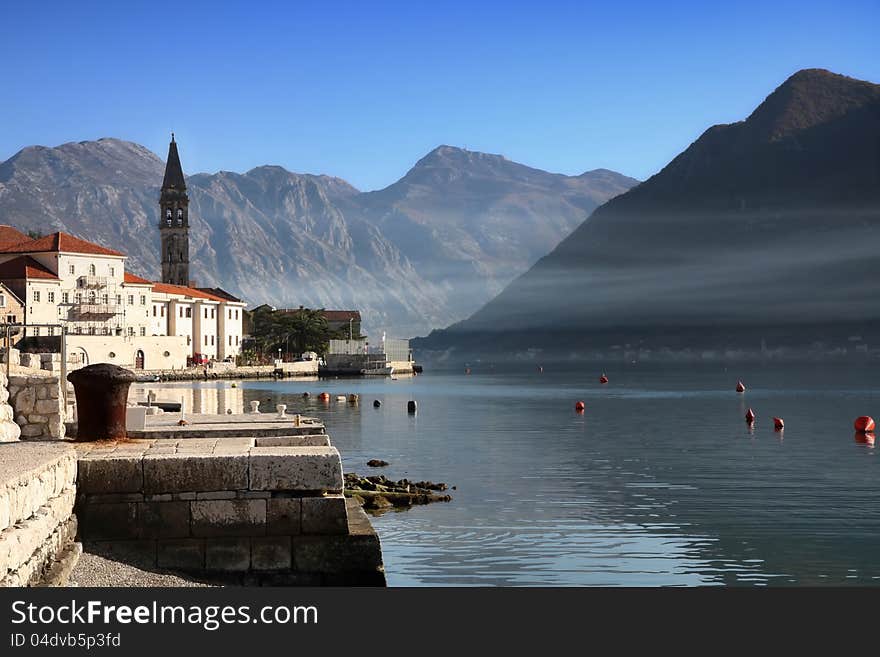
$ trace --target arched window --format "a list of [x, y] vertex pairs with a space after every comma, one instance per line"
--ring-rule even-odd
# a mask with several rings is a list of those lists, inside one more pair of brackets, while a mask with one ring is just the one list
[[96, 267], [94, 264], [90, 264], [89, 267], [89, 275], [94, 276], [96, 273]]
[[166, 225], [171, 227], [172, 223], [172, 211], [170, 208], [166, 210]]
[[178, 225], [182, 225], [183, 221], [183, 210], [179, 208], [177, 210], [177, 223]]

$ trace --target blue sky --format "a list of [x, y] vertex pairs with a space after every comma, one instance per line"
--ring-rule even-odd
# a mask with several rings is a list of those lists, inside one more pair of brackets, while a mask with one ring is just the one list
[[603, 166], [640, 178], [650, 177], [712, 124], [741, 120], [794, 70], [816, 66], [880, 83], [880, 1], [848, 2], [574, 2], [458, 1], [194, 2], [6, 2], [0, 16], [0, 161], [28, 144], [50, 145], [109, 136], [140, 142], [165, 157], [169, 131], [176, 131], [186, 172], [243, 171], [262, 164], [279, 164], [293, 171], [339, 175], [363, 190], [384, 187], [403, 175], [417, 159], [441, 143], [501, 154], [528, 165], [572, 175]]

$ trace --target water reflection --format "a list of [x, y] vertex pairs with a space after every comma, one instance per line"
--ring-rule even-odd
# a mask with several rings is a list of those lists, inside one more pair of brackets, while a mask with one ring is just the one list
[[[813, 372], [752, 366], [735, 372], [687, 367], [607, 369], [611, 383], [605, 387], [579, 372], [513, 372], [432, 374], [404, 380], [239, 381], [234, 401], [220, 401], [229, 381], [194, 385], [202, 408], [244, 408], [255, 398], [264, 410], [285, 402], [289, 411], [322, 417], [348, 471], [366, 472], [366, 460], [379, 457], [392, 463], [380, 472], [392, 478], [430, 479], [457, 485], [453, 502], [382, 515], [373, 520], [381, 538], [391, 585], [503, 584], [705, 585], [878, 584], [880, 569], [874, 558], [880, 535], [878, 461], [865, 433], [852, 436], [852, 419], [874, 406], [873, 373], [849, 370], [830, 377], [826, 367]], [[740, 376], [749, 382], [746, 401], [730, 388]], [[336, 401], [336, 395], [360, 394], [359, 405]], [[750, 406], [760, 418], [751, 428], [742, 419]], [[771, 417], [786, 417], [785, 433], [775, 432]], [[405, 412], [408, 400], [419, 401], [418, 416]], [[178, 397], [187, 385], [161, 384]], [[585, 414], [572, 411], [577, 399], [587, 400]], [[322, 390], [332, 394], [329, 403], [316, 399]]]

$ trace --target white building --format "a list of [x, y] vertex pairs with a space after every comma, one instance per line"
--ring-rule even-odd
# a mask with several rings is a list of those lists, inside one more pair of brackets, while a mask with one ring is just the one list
[[28, 339], [60, 348], [61, 326], [66, 329], [68, 354], [81, 363], [107, 362], [140, 369], [179, 369], [191, 364], [240, 355], [244, 303], [220, 289], [203, 289], [152, 282], [125, 272], [126, 255], [61, 232], [35, 239], [19, 233], [21, 241], [16, 244], [7, 227], [2, 227], [4, 241], [0, 242], [0, 280], [22, 300]]

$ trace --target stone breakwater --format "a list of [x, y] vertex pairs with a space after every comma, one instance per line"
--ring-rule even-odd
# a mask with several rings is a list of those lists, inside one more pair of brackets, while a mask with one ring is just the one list
[[259, 438], [197, 438], [136, 440], [126, 442], [78, 444], [80, 472], [76, 505], [81, 535], [89, 552], [147, 568], [180, 571], [200, 578], [247, 585], [385, 585], [379, 540], [362, 510], [343, 496], [343, 475], [338, 450], [328, 445], [303, 445], [303, 436], [292, 436], [286, 445], [282, 437], [273, 437], [268, 446]]
[[0, 586], [65, 585], [81, 550], [80, 544], [75, 542], [78, 522], [73, 514], [77, 465], [75, 451], [68, 445], [57, 442], [35, 442], [31, 443], [7, 443], [0, 445]]

